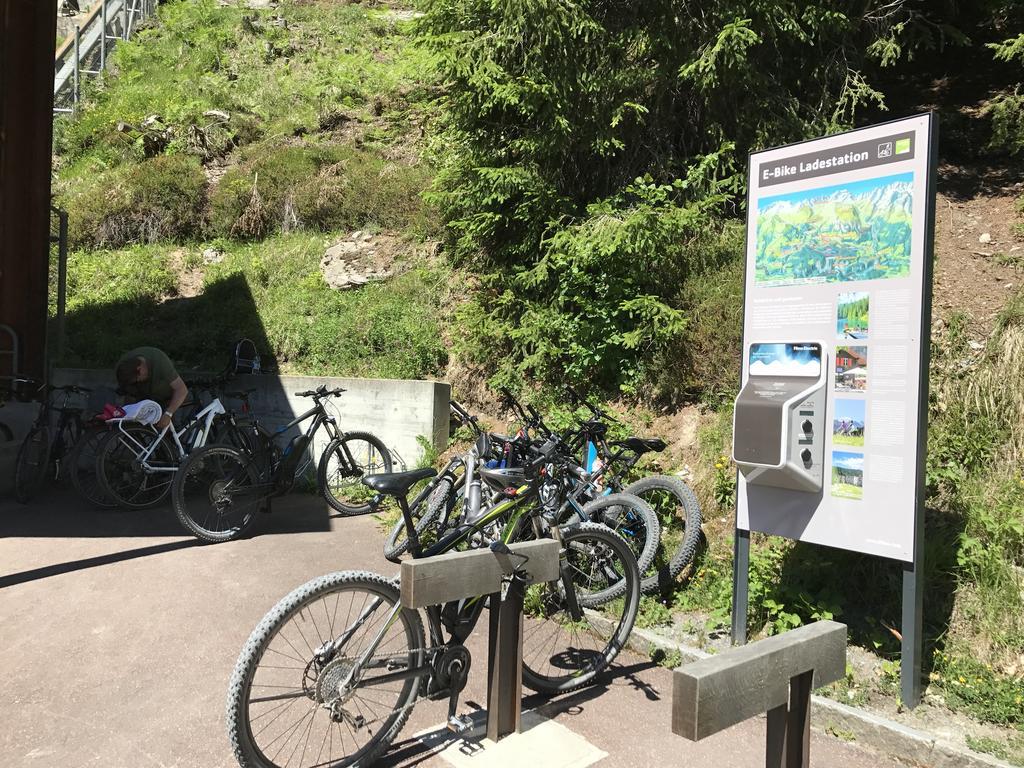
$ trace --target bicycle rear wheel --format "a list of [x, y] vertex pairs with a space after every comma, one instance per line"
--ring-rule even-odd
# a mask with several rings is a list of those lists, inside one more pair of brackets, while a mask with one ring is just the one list
[[624, 492], [640, 497], [653, 508], [661, 525], [661, 538], [654, 561], [650, 566], [641, 569], [642, 580], [641, 589], [646, 593], [669, 590], [672, 584], [683, 570], [693, 559], [700, 540], [702, 524], [702, 516], [698, 500], [691, 489], [679, 478], [662, 475], [655, 475], [638, 480], [625, 488]]
[[[442, 518], [447, 519], [455, 503], [457, 496], [453, 489], [453, 480], [445, 475], [438, 482], [427, 498], [418, 508], [411, 509], [417, 536], [421, 537], [421, 544], [423, 544], [422, 537], [431, 527], [440, 522]], [[384, 555], [387, 560], [395, 561], [409, 549], [409, 538], [404, 519], [401, 515], [391, 530], [384, 546]], [[416, 519], [419, 511], [423, 510], [422, 516]], [[441, 531], [437, 530], [436, 535], [440, 536]]]
[[50, 467], [51, 446], [50, 431], [47, 426], [34, 426], [22, 443], [17, 454], [15, 472], [15, 498], [22, 504], [28, 503], [43, 485], [49, 473]]
[[260, 476], [251, 457], [233, 448], [223, 445], [214, 445], [195, 450], [186, 460], [175, 475], [171, 492], [173, 507], [180, 522], [187, 530], [201, 540], [211, 543], [228, 541], [241, 537], [255, 521], [258, 513], [265, 502], [269, 486], [261, 485]]
[[118, 506], [104, 492], [97, 474], [98, 452], [110, 430], [105, 426], [92, 426], [87, 429], [74, 445], [64, 464], [66, 473], [69, 474], [73, 486], [80, 496], [97, 508], [109, 509]]
[[[369, 766], [388, 748], [408, 719], [420, 685], [420, 676], [373, 685], [374, 678], [423, 667], [424, 632], [418, 612], [403, 609], [389, 626], [387, 620], [401, 599], [394, 583], [374, 573], [345, 572], [326, 575], [297, 588], [268, 612], [249, 638], [240, 655], [230, 681], [227, 705], [228, 734], [238, 763], [245, 768], [336, 766]], [[354, 686], [348, 683], [357, 659], [380, 631], [385, 634]]]
[[559, 581], [532, 585], [527, 590], [524, 601], [523, 659], [523, 682], [534, 691], [552, 694], [568, 692], [589, 684], [611, 663], [625, 645], [636, 619], [640, 597], [640, 578], [632, 551], [623, 538], [605, 526], [593, 523], [580, 523], [560, 530], [565, 551], [561, 564], [562, 575]]
[[140, 458], [145, 449], [156, 439], [156, 433], [151, 428], [139, 425], [130, 425], [123, 429], [114, 427], [98, 449], [97, 473], [100, 484], [108, 498], [120, 506], [135, 509], [141, 509], [156, 505], [169, 494], [176, 464], [173, 453], [165, 440], [161, 440], [147, 461], [151, 466], [162, 468], [157, 471], [147, 471], [141, 465]]
[[374, 493], [361, 483], [362, 476], [392, 472], [391, 453], [379, 438], [367, 432], [349, 432], [330, 443], [320, 458], [317, 473], [317, 485], [321, 494], [331, 507], [343, 515], [350, 516], [365, 514], [373, 510], [371, 503]]

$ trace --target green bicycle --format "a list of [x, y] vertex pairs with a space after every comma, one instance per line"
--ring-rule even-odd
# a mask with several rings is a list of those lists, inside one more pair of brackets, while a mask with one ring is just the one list
[[[479, 598], [431, 606], [421, 612], [402, 607], [397, 580], [361, 570], [328, 574], [302, 585], [279, 602], [260, 622], [243, 648], [230, 682], [227, 706], [228, 731], [237, 761], [245, 768], [273, 768], [280, 766], [369, 765], [389, 747], [421, 698], [449, 700], [449, 727], [460, 731], [465, 723], [454, 713], [472, 661], [466, 645], [486, 601]], [[500, 522], [502, 542], [535, 537], [554, 537], [563, 544], [558, 581], [530, 586], [524, 599], [523, 682], [532, 689], [547, 694], [563, 693], [589, 684], [606, 669], [625, 644], [636, 617], [640, 596], [638, 567], [627, 542], [606, 526], [585, 521], [560, 529], [547, 518], [537, 497], [560, 460], [542, 448], [527, 482], [512, 490], [473, 522], [461, 524], [425, 550], [421, 545], [406, 497], [416, 483], [436, 475], [433, 469], [363, 477], [363, 483], [379, 494], [395, 498], [403, 514], [412, 557], [434, 556], [476, 543], [487, 545], [489, 527]]]

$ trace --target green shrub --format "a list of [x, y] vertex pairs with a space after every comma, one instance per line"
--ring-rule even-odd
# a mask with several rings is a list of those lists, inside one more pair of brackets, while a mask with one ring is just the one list
[[302, 225], [324, 231], [347, 230], [371, 226], [423, 235], [436, 231], [431, 214], [421, 200], [421, 193], [430, 186], [433, 176], [432, 170], [426, 164], [410, 165], [386, 161], [375, 153], [364, 151], [324, 167], [315, 175], [298, 184], [293, 191], [293, 202]]
[[652, 365], [652, 390], [657, 398], [673, 403], [696, 399], [713, 406], [732, 401], [738, 390], [740, 366], [739, 352], [742, 342], [744, 260], [742, 252], [742, 228], [735, 226], [726, 229], [718, 242], [709, 244], [710, 260], [715, 266], [691, 277], [684, 282], [675, 303], [687, 318], [687, 326], [683, 333], [657, 357]]
[[958, 653], [937, 652], [934, 663], [935, 677], [947, 701], [953, 708], [964, 711], [983, 721], [1020, 726], [1024, 721], [1024, 679], [996, 675], [991, 666], [975, 659], [971, 649], [965, 648]]
[[244, 239], [260, 238], [277, 231], [305, 228], [323, 231], [338, 231], [373, 226], [392, 229], [410, 229], [425, 233], [430, 228], [419, 194], [430, 184], [431, 172], [426, 165], [411, 166], [387, 162], [377, 153], [365, 147], [361, 151], [345, 145], [303, 143], [276, 147], [260, 145], [243, 152], [241, 164], [229, 170], [211, 196], [211, 226], [216, 234]]
[[197, 159], [184, 156], [162, 156], [136, 163], [130, 163], [100, 174], [89, 182], [65, 184], [66, 190], [58, 198], [58, 205], [69, 212], [69, 239], [72, 247], [118, 248], [137, 243], [152, 243], [163, 240], [184, 241], [198, 237], [204, 229], [205, 177]]
[[[676, 300], [680, 284], [717, 261], [715, 233], [721, 228], [714, 209], [721, 203], [717, 182], [703, 178], [711, 163], [695, 166], [686, 177], [669, 184], [657, 184], [649, 177], [637, 179], [616, 196], [588, 206], [586, 215], [554, 231], [534, 265], [499, 268], [485, 277], [484, 288], [460, 316], [471, 330], [459, 353], [496, 369], [495, 382], [507, 385], [532, 377], [552, 384], [567, 380], [586, 389], [636, 394], [651, 376], [650, 361], [679, 340], [689, 321]], [[704, 184], [708, 194], [698, 203], [683, 204], [680, 200], [689, 188]]]

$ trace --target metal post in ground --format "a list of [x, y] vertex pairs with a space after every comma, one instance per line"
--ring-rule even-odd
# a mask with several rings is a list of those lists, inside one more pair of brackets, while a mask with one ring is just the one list
[[734, 567], [732, 617], [732, 630], [731, 637], [733, 645], [744, 645], [747, 641], [747, 629], [749, 594], [749, 574], [750, 532], [736, 528], [734, 543]]
[[77, 24], [74, 29], [74, 48], [73, 52], [74, 60], [73, 65], [73, 104], [77, 106], [80, 96], [79, 68], [80, 66], [80, 28]]
[[128, 0], [124, 0], [122, 11], [122, 40], [128, 41], [129, 37], [129, 30], [130, 20]]
[[107, 18], [107, 0], [101, 0], [101, 23], [100, 46], [100, 72], [105, 71], [106, 56], [107, 34], [108, 19]]

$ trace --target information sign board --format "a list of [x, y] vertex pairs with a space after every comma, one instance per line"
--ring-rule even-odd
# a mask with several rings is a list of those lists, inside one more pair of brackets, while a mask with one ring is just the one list
[[[742, 462], [737, 495], [737, 527], [913, 563], [923, 483], [934, 197], [933, 116], [924, 115], [754, 154], [750, 156], [742, 382], [758, 389], [745, 400], [765, 404], [766, 376], [794, 376], [793, 366], [818, 364], [815, 356], [771, 358], [779, 350], [820, 348], [827, 375], [824, 390], [791, 411], [794, 419], [824, 409], [823, 421], [803, 420], [804, 427], [773, 423], [765, 427], [777, 447], [780, 433], [792, 436], [791, 472], [821, 473], [820, 489], [800, 490], [780, 471], [764, 471], [752, 458], [749, 473]], [[745, 424], [759, 425], [764, 412], [751, 408]], [[770, 460], [781, 462], [776, 446]], [[736, 441], [741, 441], [738, 409]], [[745, 455], [737, 443], [737, 460]]]

